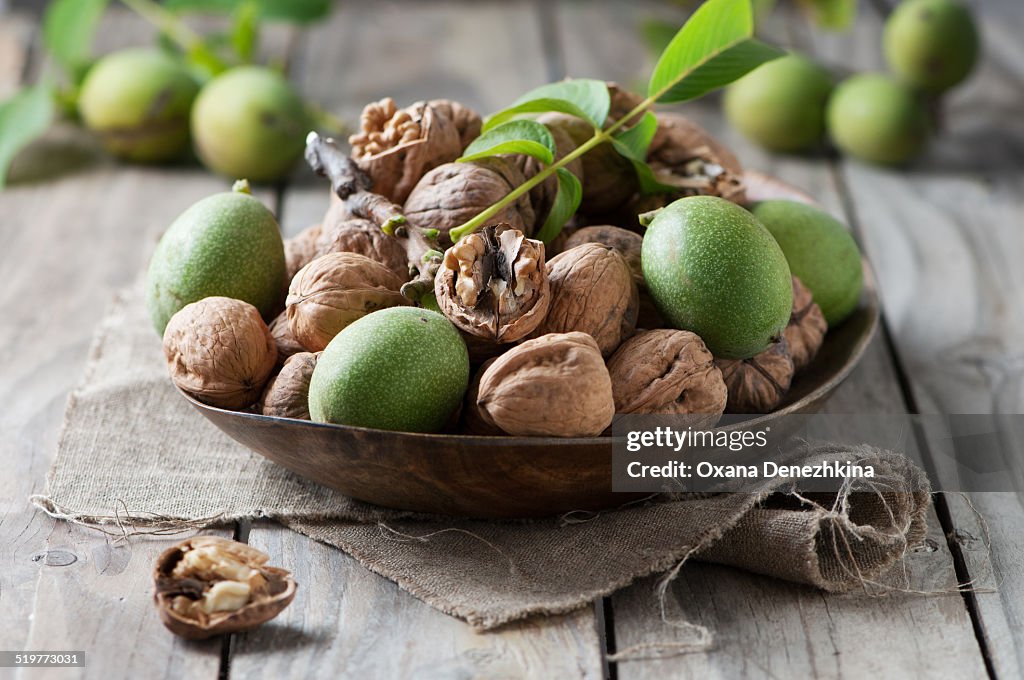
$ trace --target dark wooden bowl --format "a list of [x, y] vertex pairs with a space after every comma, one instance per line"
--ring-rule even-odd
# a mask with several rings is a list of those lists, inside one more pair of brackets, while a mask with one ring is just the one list
[[[620, 505], [634, 496], [611, 491], [611, 438], [579, 438], [493, 437], [405, 433], [318, 423], [218, 409], [181, 394], [210, 421], [236, 441], [300, 475], [357, 499], [388, 507], [424, 512], [486, 518], [515, 518], [549, 516], [576, 510], [596, 510]], [[879, 322], [879, 305], [874, 278], [866, 261], [864, 290], [857, 310], [838, 327], [830, 330], [814, 362], [795, 379], [784, 403], [777, 411], [744, 423], [744, 428], [756, 427], [786, 414], [816, 412], [861, 358]], [[780, 197], [811, 201], [805, 194], [766, 176], [750, 173], [751, 200]]]

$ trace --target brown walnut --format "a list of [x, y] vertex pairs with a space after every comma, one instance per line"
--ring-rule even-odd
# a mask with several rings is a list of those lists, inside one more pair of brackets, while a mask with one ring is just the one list
[[545, 250], [542, 242], [525, 238], [522, 232], [499, 224], [468, 235], [447, 250], [434, 282], [434, 292], [440, 309], [451, 322], [465, 332], [493, 342], [508, 343], [521, 339], [536, 329], [547, 314], [550, 302], [548, 279], [545, 269]]
[[390, 97], [364, 107], [361, 118], [361, 131], [349, 137], [352, 157], [360, 168], [371, 177], [373, 191], [396, 203], [403, 204], [412, 189], [425, 173], [441, 164], [453, 161], [461, 155], [462, 147], [458, 128], [450, 118], [422, 100], [400, 110]]
[[689, 331], [661, 329], [640, 332], [624, 342], [608, 361], [617, 413], [672, 414], [706, 414], [708, 418], [699, 425], [711, 428], [725, 410], [728, 394], [721, 371], [715, 364], [714, 358], [699, 336]]
[[275, 617], [292, 602], [298, 586], [287, 570], [267, 566], [268, 555], [248, 545], [215, 536], [195, 536], [165, 551], [157, 559], [154, 570], [154, 600], [163, 623], [173, 633], [187, 639], [205, 639], [213, 636], [250, 630]]
[[586, 243], [599, 243], [615, 249], [626, 261], [638, 286], [642, 288], [645, 286], [641, 262], [641, 253], [643, 238], [639, 234], [619, 227], [608, 225], [596, 225], [582, 228], [576, 231], [565, 241], [564, 251]]
[[337, 252], [348, 252], [361, 254], [384, 265], [404, 281], [409, 279], [409, 264], [407, 251], [399, 240], [383, 231], [380, 226], [368, 220], [359, 218], [352, 218], [335, 224], [325, 224], [316, 242], [316, 256]]
[[799, 372], [811, 363], [823, 343], [828, 327], [824, 316], [819, 307], [813, 300], [811, 292], [797, 277], [793, 277], [793, 294], [794, 300], [791, 318], [783, 334], [793, 362], [795, 372]]
[[[631, 162], [618, 153], [608, 141], [596, 146], [581, 157], [583, 177], [582, 198], [579, 210], [583, 215], [599, 215], [611, 212], [625, 205], [638, 189], [636, 173]], [[553, 129], [560, 128], [569, 135], [578, 147], [594, 136], [594, 127], [588, 122], [568, 114], [556, 113], [547, 113], [538, 117], [538, 121]]]
[[310, 420], [308, 401], [309, 384], [320, 353], [300, 352], [289, 357], [277, 375], [270, 379], [260, 400], [260, 410], [264, 415], [298, 419]]
[[287, 281], [285, 283], [286, 288], [288, 283], [297, 271], [314, 259], [318, 255], [317, 248], [317, 243], [322, 231], [322, 224], [315, 224], [305, 229], [295, 236], [285, 240], [286, 270]]
[[476, 403], [483, 423], [495, 426], [507, 434], [570, 437], [598, 436], [611, 424], [615, 408], [610, 377], [597, 345], [592, 337], [584, 333], [550, 334], [524, 342], [494, 360], [481, 376]]
[[476, 111], [456, 101], [444, 99], [434, 99], [427, 103], [437, 112], [444, 115], [452, 121], [459, 135], [461, 151], [465, 149], [481, 132], [482, 126], [482, 118]]
[[609, 356], [635, 329], [638, 311], [638, 290], [627, 262], [614, 248], [598, 243], [587, 243], [562, 252], [548, 262], [546, 269], [551, 289], [550, 308], [546, 317], [534, 333], [534, 337], [550, 333], [585, 332], [594, 338], [604, 356]]
[[780, 339], [763, 352], [751, 358], [740, 360], [717, 359], [716, 362], [722, 372], [728, 391], [727, 413], [770, 413], [778, 407], [789, 388], [794, 374], [794, 365], [784, 339]]
[[291, 329], [291, 324], [286, 312], [283, 312], [273, 319], [269, 325], [269, 329], [277, 347], [278, 356], [277, 360], [279, 365], [283, 364], [287, 358], [297, 353], [306, 351], [304, 347], [294, 336]]
[[[542, 227], [555, 203], [559, 185], [557, 176], [553, 175], [531, 190], [529, 194], [535, 217], [531, 233], [535, 233]], [[549, 128], [555, 143], [556, 152], [554, 156], [557, 162], [576, 149], [577, 145], [563, 128], [555, 126]], [[525, 180], [528, 180], [545, 168], [537, 158], [523, 154], [506, 157], [522, 171]], [[584, 182], [582, 159], [575, 159], [564, 166], [582, 182]]]
[[388, 307], [409, 304], [399, 291], [404, 281], [385, 266], [360, 254], [343, 252], [324, 255], [314, 260], [297, 273], [290, 286], [286, 305], [293, 336], [310, 352], [322, 351], [334, 336], [349, 324], [367, 314]]
[[[517, 166], [504, 158], [489, 158], [472, 162], [444, 164], [428, 172], [414, 188], [404, 206], [405, 215], [411, 226], [439, 230], [439, 241], [444, 248], [453, 244], [447, 232], [469, 220], [504, 197], [526, 180]], [[529, 236], [535, 223], [535, 216], [528, 193], [507, 206], [491, 219], [495, 223], [505, 223]]]
[[275, 341], [257, 309], [246, 302], [224, 297], [208, 297], [181, 308], [169, 321], [163, 337], [163, 349], [170, 377], [176, 386], [203, 402], [220, 408], [243, 409], [255, 403], [278, 360]]
[[659, 182], [679, 188], [676, 192], [669, 195], [668, 202], [682, 197], [694, 195], [708, 195], [717, 196], [738, 203], [745, 202], [745, 186], [743, 178], [743, 168], [735, 155], [705, 130], [690, 119], [677, 113], [659, 113], [658, 118], [658, 129], [648, 152], [648, 162]]

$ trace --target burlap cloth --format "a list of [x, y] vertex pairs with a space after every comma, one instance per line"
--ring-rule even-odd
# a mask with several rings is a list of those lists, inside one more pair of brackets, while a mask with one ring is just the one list
[[[82, 382], [70, 397], [46, 496], [33, 497], [38, 506], [58, 518], [90, 524], [130, 523], [134, 525], [217, 524], [240, 519], [272, 518], [297, 531], [349, 553], [369, 569], [392, 580], [418, 598], [483, 630], [534, 614], [571, 612], [646, 575], [669, 571], [689, 557], [731, 565], [832, 591], [844, 591], [882, 576], [924, 537], [930, 496], [924, 474], [900, 455], [865, 448], [853, 456], [879, 466], [873, 489], [850, 487], [842, 493], [804, 497], [785, 482], [765, 482], [755, 493], [657, 498], [599, 514], [577, 513], [541, 521], [494, 522], [418, 516], [358, 502], [295, 475], [236, 444], [197, 413], [175, 392], [166, 375], [159, 343], [135, 288], [120, 294], [99, 328]], [[822, 445], [813, 455], [822, 460], [850, 459], [850, 451]]]

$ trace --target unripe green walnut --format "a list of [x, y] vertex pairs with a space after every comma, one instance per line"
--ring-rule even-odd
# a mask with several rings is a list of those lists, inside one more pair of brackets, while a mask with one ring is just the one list
[[98, 61], [89, 72], [83, 84], [78, 105], [84, 124], [98, 136], [107, 150], [118, 157], [140, 162], [158, 162], [178, 157], [187, 147], [189, 132], [189, 111], [200, 87], [182, 65], [164, 53], [151, 49], [130, 49], [109, 54]]
[[821, 139], [824, 129], [825, 108], [833, 83], [828, 72], [810, 59], [798, 54], [790, 54], [762, 65], [728, 87], [724, 97], [724, 111], [730, 123], [747, 137], [770, 150], [788, 152], [804, 150], [812, 146]]
[[274, 181], [285, 175], [302, 155], [309, 123], [303, 102], [285, 78], [272, 70], [255, 66], [245, 66], [232, 69], [220, 75], [203, 87], [192, 110], [192, 132], [198, 155], [207, 167], [226, 176], [262, 182]]
[[352, 323], [338, 333], [321, 354], [311, 378], [309, 390], [309, 409], [313, 421], [408, 432], [435, 432], [441, 429], [461, 403], [468, 384], [470, 369], [467, 348], [458, 330], [442, 315], [429, 310], [412, 307], [393, 307], [371, 313]]
[[828, 103], [827, 120], [830, 135], [835, 144], [844, 152], [859, 159], [880, 164], [900, 164], [910, 161], [922, 150], [927, 140], [929, 124], [925, 108], [909, 88], [881, 74], [861, 74], [849, 78], [837, 87]]
[[216, 194], [198, 201], [176, 219], [162, 237], [151, 259], [146, 284], [147, 307], [156, 330], [162, 335], [170, 317], [187, 304], [212, 296], [228, 297], [246, 302], [257, 308], [265, 321], [272, 320], [281, 305], [286, 267], [283, 244], [275, 217], [260, 201], [245, 193], [246, 186], [240, 182], [235, 191]]
[[906, 83], [923, 91], [937, 93], [949, 89], [965, 79], [975, 64], [979, 49], [979, 37], [975, 23], [968, 8], [956, 0], [906, 0], [897, 7], [886, 22], [883, 40], [884, 53], [890, 68]]

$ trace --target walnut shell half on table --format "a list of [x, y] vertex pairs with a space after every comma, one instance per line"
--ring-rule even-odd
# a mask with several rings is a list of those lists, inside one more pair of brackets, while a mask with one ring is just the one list
[[275, 617], [292, 602], [298, 586], [287, 570], [268, 566], [269, 556], [250, 546], [217, 536], [195, 536], [165, 551], [158, 558], [154, 568], [154, 600], [163, 623], [172, 632], [187, 639], [199, 640], [219, 635], [250, 630]]
[[255, 403], [277, 363], [277, 349], [274, 337], [254, 306], [236, 299], [213, 296], [187, 305], [171, 317], [163, 335], [163, 349], [172, 383], [202, 402], [221, 408], [242, 409]]
[[622, 344], [608, 362], [617, 414], [706, 414], [706, 421], [702, 420], [701, 426], [710, 427], [716, 424], [726, 407], [728, 392], [721, 371], [716, 365], [713, 356], [699, 336], [689, 331], [666, 329], [639, 332]]

